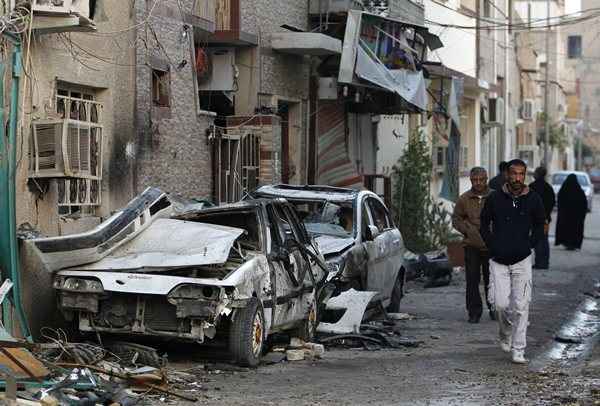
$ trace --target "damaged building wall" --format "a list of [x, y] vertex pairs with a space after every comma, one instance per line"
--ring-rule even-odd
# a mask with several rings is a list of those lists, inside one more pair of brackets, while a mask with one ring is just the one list
[[[42, 234], [51, 236], [69, 234], [91, 229], [112, 212], [125, 205], [133, 193], [132, 173], [133, 113], [134, 82], [133, 57], [134, 31], [129, 30], [118, 36], [101, 37], [96, 34], [73, 33], [36, 35], [29, 47], [25, 46], [24, 61], [25, 74], [22, 78], [21, 99], [21, 118], [17, 156], [18, 160], [16, 190], [17, 225], [29, 223]], [[29, 152], [32, 139], [32, 125], [43, 120], [60, 118], [57, 109], [57, 95], [67, 91], [80, 92], [94, 97], [102, 106], [99, 116], [103, 134], [102, 175], [100, 190], [100, 205], [91, 207], [86, 214], [60, 215], [58, 185], [62, 178], [29, 178], [30, 158]], [[55, 295], [51, 287], [51, 275], [43, 271], [40, 261], [20, 244], [22, 300], [32, 333], [37, 337], [40, 328], [49, 325], [58, 326]], [[98, 2], [94, 19], [99, 32], [121, 31], [133, 25], [132, 9], [127, 2], [115, 3], [115, 7], [104, 7], [104, 2]]]
[[[36, 35], [24, 54], [25, 78], [20, 96], [23, 108], [18, 156], [17, 191], [17, 225], [27, 222], [46, 235], [56, 235], [72, 233], [88, 229], [99, 223], [100, 219], [127, 202], [132, 193], [132, 158], [130, 154], [133, 137], [133, 101], [132, 50], [127, 44], [133, 43], [133, 31], [125, 31], [122, 35], [101, 37], [96, 34], [73, 33]], [[57, 111], [57, 95], [70, 91], [90, 96], [102, 105], [99, 114], [99, 123], [102, 127], [102, 179], [100, 183], [100, 205], [90, 207], [85, 215], [65, 216], [59, 214], [59, 201], [58, 184], [61, 178], [45, 178], [29, 179], [30, 158], [29, 154], [32, 138], [32, 125], [40, 120], [59, 119], [60, 115]], [[99, 31], [108, 32], [123, 30], [133, 24], [130, 6], [124, 2], [118, 7], [104, 7], [99, 2], [94, 19]]]
[[253, 115], [257, 109], [266, 109], [282, 117], [282, 128], [283, 144], [286, 150], [282, 152], [285, 159], [281, 161], [285, 168], [281, 168], [284, 180], [290, 183], [305, 183], [307, 178], [306, 155], [307, 143], [306, 138], [308, 123], [307, 119], [310, 65], [310, 59], [305, 56], [278, 53], [271, 48], [271, 33], [289, 31], [280, 27], [285, 24], [303, 30], [308, 30], [308, 1], [285, 0], [280, 2], [273, 8], [273, 2], [266, 0], [240, 1], [240, 25], [242, 30], [258, 37], [258, 47], [238, 48], [236, 52], [236, 63], [239, 70], [239, 89], [235, 96], [235, 110], [237, 115]]
[[[148, 24], [137, 29], [136, 44], [136, 123], [137, 149], [135, 179], [135, 188], [138, 193], [151, 184], [168, 191], [196, 198], [210, 198], [212, 191], [211, 155], [205, 132], [212, 120], [207, 115], [198, 115], [194, 81], [194, 64], [190, 62], [190, 42], [191, 30], [185, 27], [185, 10], [191, 10], [193, 0], [178, 1], [172, 0], [158, 3]], [[136, 22], [144, 22], [152, 3], [142, 0], [136, 0], [135, 5]], [[168, 95], [165, 99], [162, 90], [153, 89], [153, 85], [169, 87]]]

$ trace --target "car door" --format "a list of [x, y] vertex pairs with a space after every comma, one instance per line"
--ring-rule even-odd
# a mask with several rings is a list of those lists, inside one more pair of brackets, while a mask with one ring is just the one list
[[303, 318], [306, 310], [302, 298], [313, 289], [309, 286], [305, 286], [305, 282], [309, 265], [304, 258], [300, 250], [296, 245], [289, 242], [289, 240], [299, 240], [299, 232], [293, 219], [289, 213], [290, 208], [286, 209], [282, 203], [275, 202], [266, 207], [271, 224], [271, 228], [276, 235], [276, 245], [274, 252], [280, 251], [276, 259], [271, 256], [275, 271], [275, 277], [276, 299], [274, 303], [275, 314], [274, 319], [275, 326], [280, 326], [292, 323]]
[[400, 232], [394, 225], [388, 210], [382, 202], [371, 196], [368, 200], [369, 206], [375, 225], [378, 229], [377, 243], [382, 245], [380, 249], [384, 256], [381, 279], [382, 288], [381, 292], [385, 299], [390, 298], [396, 279], [398, 273], [402, 265], [402, 241]]
[[361, 226], [362, 244], [367, 254], [367, 264], [366, 277], [363, 277], [363, 287], [365, 290], [383, 292], [383, 280], [382, 276], [385, 268], [384, 262], [385, 258], [381, 248], [384, 247], [379, 236], [372, 236], [369, 230], [369, 226], [375, 226], [374, 221], [369, 204], [368, 198], [363, 198], [360, 205], [361, 211]]

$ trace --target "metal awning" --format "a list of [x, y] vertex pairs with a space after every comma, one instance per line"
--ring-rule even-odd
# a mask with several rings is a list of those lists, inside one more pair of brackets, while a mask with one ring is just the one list
[[310, 32], [285, 32], [273, 33], [271, 36], [271, 43], [274, 50], [285, 53], [300, 55], [322, 56], [333, 55], [337, 55], [341, 54], [342, 46], [342, 41], [322, 33]]

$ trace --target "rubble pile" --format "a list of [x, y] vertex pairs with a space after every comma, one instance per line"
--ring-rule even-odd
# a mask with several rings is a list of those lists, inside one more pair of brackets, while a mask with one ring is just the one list
[[0, 372], [6, 390], [2, 399], [11, 404], [47, 405], [119, 405], [124, 406], [144, 403], [143, 398], [159, 396], [162, 401], [168, 397], [195, 402], [197, 398], [183, 391], [194, 392], [198, 379], [187, 379], [182, 386], [183, 373], [172, 374], [173, 380], [177, 384], [175, 388], [170, 387], [170, 374], [166, 367], [166, 358], [161, 356], [152, 348], [137, 344], [124, 342], [108, 343], [104, 346], [87, 343], [72, 343], [67, 341], [64, 332], [52, 330], [52, 334], [43, 334], [49, 341], [44, 343], [31, 343], [17, 340], [4, 333], [0, 342], [0, 363], [4, 366]]

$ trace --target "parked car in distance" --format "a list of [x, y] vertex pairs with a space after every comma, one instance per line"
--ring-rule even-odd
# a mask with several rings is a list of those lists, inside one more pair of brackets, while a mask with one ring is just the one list
[[314, 236], [328, 265], [330, 273], [328, 279], [335, 283], [337, 293], [349, 289], [376, 291], [379, 297], [390, 312], [398, 312], [403, 294], [406, 273], [403, 263], [405, 249], [401, 233], [395, 226], [389, 211], [380, 197], [369, 191], [359, 191], [351, 189], [322, 186], [266, 185], [257, 189], [252, 195], [256, 197], [283, 197], [295, 206], [308, 232]]
[[594, 192], [592, 183], [588, 174], [584, 172], [574, 171], [560, 171], [554, 173], [551, 178], [551, 184], [554, 191], [557, 197], [563, 183], [570, 174], [575, 174], [577, 178], [578, 182], [582, 188], [585, 194], [587, 201], [588, 212], [591, 212], [593, 207], [593, 200]]
[[589, 176], [594, 188], [594, 192], [600, 192], [600, 168], [595, 168], [591, 170], [590, 169]]
[[228, 345], [233, 359], [241, 365], [256, 366], [259, 362], [268, 336], [275, 332], [285, 331], [308, 340], [314, 335], [317, 325], [316, 295], [327, 274], [327, 267], [292, 205], [282, 199], [260, 199], [175, 214], [167, 196], [158, 189], [147, 189], [124, 209], [88, 233], [60, 237], [29, 240], [48, 270], [55, 271], [54, 287], [57, 292], [59, 310], [76, 324], [81, 332], [138, 336], [150, 336], [201, 343], [221, 340]]

